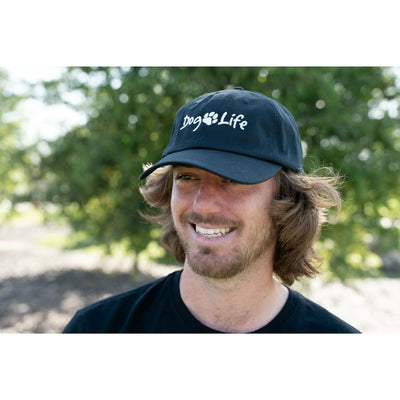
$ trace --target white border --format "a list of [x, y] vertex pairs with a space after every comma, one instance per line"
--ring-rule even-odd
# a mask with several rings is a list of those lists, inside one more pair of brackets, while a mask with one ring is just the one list
[[0, 339], [2, 359], [0, 370], [2, 378], [2, 393], [7, 393], [7, 400], [26, 398], [55, 399], [87, 398], [94, 399], [129, 398], [152, 399], [244, 399], [272, 398], [295, 399], [382, 398], [393, 398], [397, 392], [397, 370], [392, 361], [400, 359], [399, 335], [166, 335], [133, 335], [2, 335]]
[[238, 66], [324, 66], [328, 65], [341, 66], [400, 66], [400, 54], [398, 47], [398, 15], [396, 1], [392, 0], [371, 1], [367, 0], [362, 2], [349, 0], [324, 1], [310, 0], [301, 1], [287, 0], [276, 2], [249, 0], [245, 2], [204, 0], [200, 2], [148, 0], [140, 2], [116, 0], [111, 3], [98, 0], [74, 0], [53, 2], [47, 1], [9, 0], [1, 7], [4, 11], [0, 32], [2, 39], [2, 50], [0, 54], [0, 66], [31, 65], [35, 66], [114, 65], [217, 66], [221, 65]]

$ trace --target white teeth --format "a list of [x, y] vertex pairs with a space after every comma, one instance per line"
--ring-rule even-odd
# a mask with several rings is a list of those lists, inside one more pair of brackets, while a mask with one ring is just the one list
[[201, 227], [197, 225], [196, 226], [196, 232], [199, 233], [204, 236], [211, 237], [216, 237], [221, 236], [230, 232], [232, 230], [229, 228], [224, 228], [206, 229]]

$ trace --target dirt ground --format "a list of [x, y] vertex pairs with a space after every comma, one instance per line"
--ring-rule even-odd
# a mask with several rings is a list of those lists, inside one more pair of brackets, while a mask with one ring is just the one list
[[[41, 245], [38, 241], [42, 238], [69, 232], [67, 228], [51, 225], [19, 222], [4, 224], [0, 228], [0, 333], [59, 333], [78, 309], [100, 299], [132, 288], [170, 272], [176, 268], [145, 263], [140, 264], [134, 278], [132, 272], [132, 258], [102, 257], [98, 254], [85, 251], [67, 250]], [[400, 333], [400, 279], [388, 278], [353, 280], [343, 284], [339, 282], [326, 283], [319, 278], [310, 282], [308, 286], [294, 286], [301, 292], [365, 333]]]

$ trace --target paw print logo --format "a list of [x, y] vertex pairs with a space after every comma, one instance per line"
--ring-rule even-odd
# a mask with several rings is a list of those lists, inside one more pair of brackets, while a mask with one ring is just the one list
[[206, 113], [203, 118], [203, 122], [206, 124], [210, 126], [211, 125], [217, 123], [218, 119], [218, 114], [214, 112], [209, 112], [211, 113]]

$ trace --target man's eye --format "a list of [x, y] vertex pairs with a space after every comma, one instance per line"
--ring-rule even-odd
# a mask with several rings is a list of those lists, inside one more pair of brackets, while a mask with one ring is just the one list
[[190, 180], [194, 179], [193, 176], [186, 174], [179, 174], [181, 175], [177, 175], [176, 179], [179, 180]]

